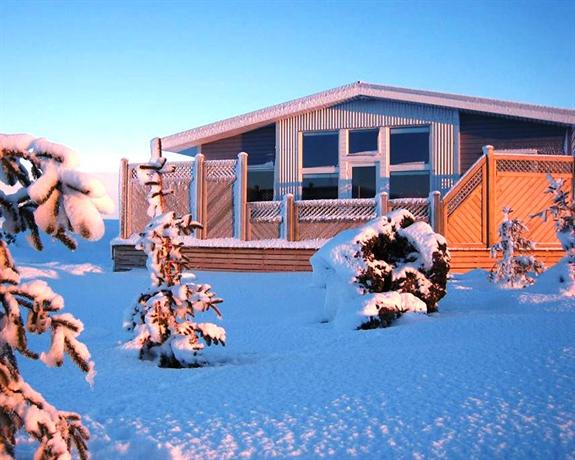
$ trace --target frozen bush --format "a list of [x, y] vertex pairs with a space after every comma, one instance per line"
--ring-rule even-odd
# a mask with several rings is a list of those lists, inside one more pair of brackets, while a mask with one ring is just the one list
[[437, 311], [439, 300], [445, 295], [450, 258], [445, 239], [434, 232], [426, 222], [416, 222], [414, 216], [406, 210], [394, 211], [363, 226], [342, 232], [326, 243], [311, 259], [316, 284], [326, 288], [325, 308], [327, 316], [343, 327], [364, 328], [385, 327], [394, 319], [405, 312], [416, 312], [429, 313]]

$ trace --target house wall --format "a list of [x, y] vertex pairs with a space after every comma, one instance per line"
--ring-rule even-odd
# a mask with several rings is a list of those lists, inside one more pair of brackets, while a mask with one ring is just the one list
[[551, 154], [564, 154], [565, 137], [567, 128], [561, 126], [479, 114], [461, 112], [460, 117], [460, 149], [461, 171], [462, 175], [482, 154], [482, 145], [493, 145], [496, 150], [517, 149], [536, 149], [538, 153]]
[[[355, 99], [338, 105], [278, 121], [276, 125], [276, 149], [278, 153], [276, 161], [276, 184], [275, 197], [279, 198], [289, 192], [300, 197], [301, 171], [301, 160], [300, 133], [307, 131], [334, 130], [362, 128], [426, 125], [430, 127], [430, 157], [432, 177], [431, 190], [447, 191], [458, 176], [459, 169], [458, 136], [459, 119], [457, 110], [423, 105], [382, 100], [366, 99]], [[380, 173], [385, 177], [388, 173], [384, 167], [379, 167]], [[382, 187], [385, 187], [385, 181], [381, 181]], [[388, 148], [385, 144], [379, 148]]]
[[275, 125], [273, 124], [251, 131], [214, 142], [203, 144], [200, 149], [207, 160], [236, 159], [238, 153], [243, 151], [248, 153], [248, 160], [249, 164], [263, 164], [269, 162], [273, 162], [275, 158], [276, 130]]

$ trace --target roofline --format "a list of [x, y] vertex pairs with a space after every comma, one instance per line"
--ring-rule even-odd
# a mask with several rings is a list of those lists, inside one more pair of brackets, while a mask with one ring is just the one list
[[233, 117], [167, 136], [162, 138], [162, 148], [167, 151], [180, 152], [194, 146], [228, 137], [271, 124], [275, 121], [335, 105], [351, 99], [363, 96], [396, 101], [437, 106], [467, 111], [480, 112], [526, 119], [537, 120], [565, 125], [575, 125], [575, 110], [536, 105], [500, 100], [396, 87], [367, 83], [358, 81], [353, 83]]

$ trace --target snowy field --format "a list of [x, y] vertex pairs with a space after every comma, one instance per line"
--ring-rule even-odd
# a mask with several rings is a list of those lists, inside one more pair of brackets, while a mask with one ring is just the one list
[[[228, 340], [227, 348], [213, 347], [206, 353], [215, 365], [199, 369], [160, 369], [121, 348], [130, 336], [122, 330], [123, 312], [149, 284], [146, 271], [112, 273], [108, 241], [117, 234], [117, 221], [107, 221], [108, 235], [98, 243], [84, 243], [72, 254], [53, 243], [40, 255], [27, 248], [21, 236], [14, 254], [26, 277], [46, 279], [66, 300], [66, 309], [87, 325], [82, 337], [94, 356], [97, 372], [95, 388], [91, 389], [71, 362], [59, 369], [46, 369], [42, 364], [19, 358], [24, 377], [56, 407], [81, 412], [92, 434], [90, 448], [94, 459], [281, 458], [291, 457], [310, 458], [575, 458], [575, 301], [546, 292], [541, 286], [519, 291], [503, 291], [486, 282], [486, 273], [478, 271], [451, 279], [446, 297], [440, 302], [440, 312], [431, 316], [407, 314], [388, 329], [342, 332], [321, 321], [322, 290], [311, 287], [311, 274], [198, 273], [198, 281], [211, 283], [215, 292], [225, 299], [222, 309]], [[33, 446], [22, 439], [18, 458], [31, 458]]]

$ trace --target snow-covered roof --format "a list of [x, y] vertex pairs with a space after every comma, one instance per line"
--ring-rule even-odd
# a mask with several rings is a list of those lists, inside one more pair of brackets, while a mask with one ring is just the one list
[[278, 120], [335, 105], [354, 98], [365, 97], [445, 107], [455, 109], [537, 120], [568, 125], [575, 125], [575, 110], [490, 99], [380, 85], [357, 81], [353, 83], [248, 113], [226, 119], [171, 135], [162, 138], [162, 148], [168, 151], [179, 152], [200, 144], [214, 141], [273, 123]]

